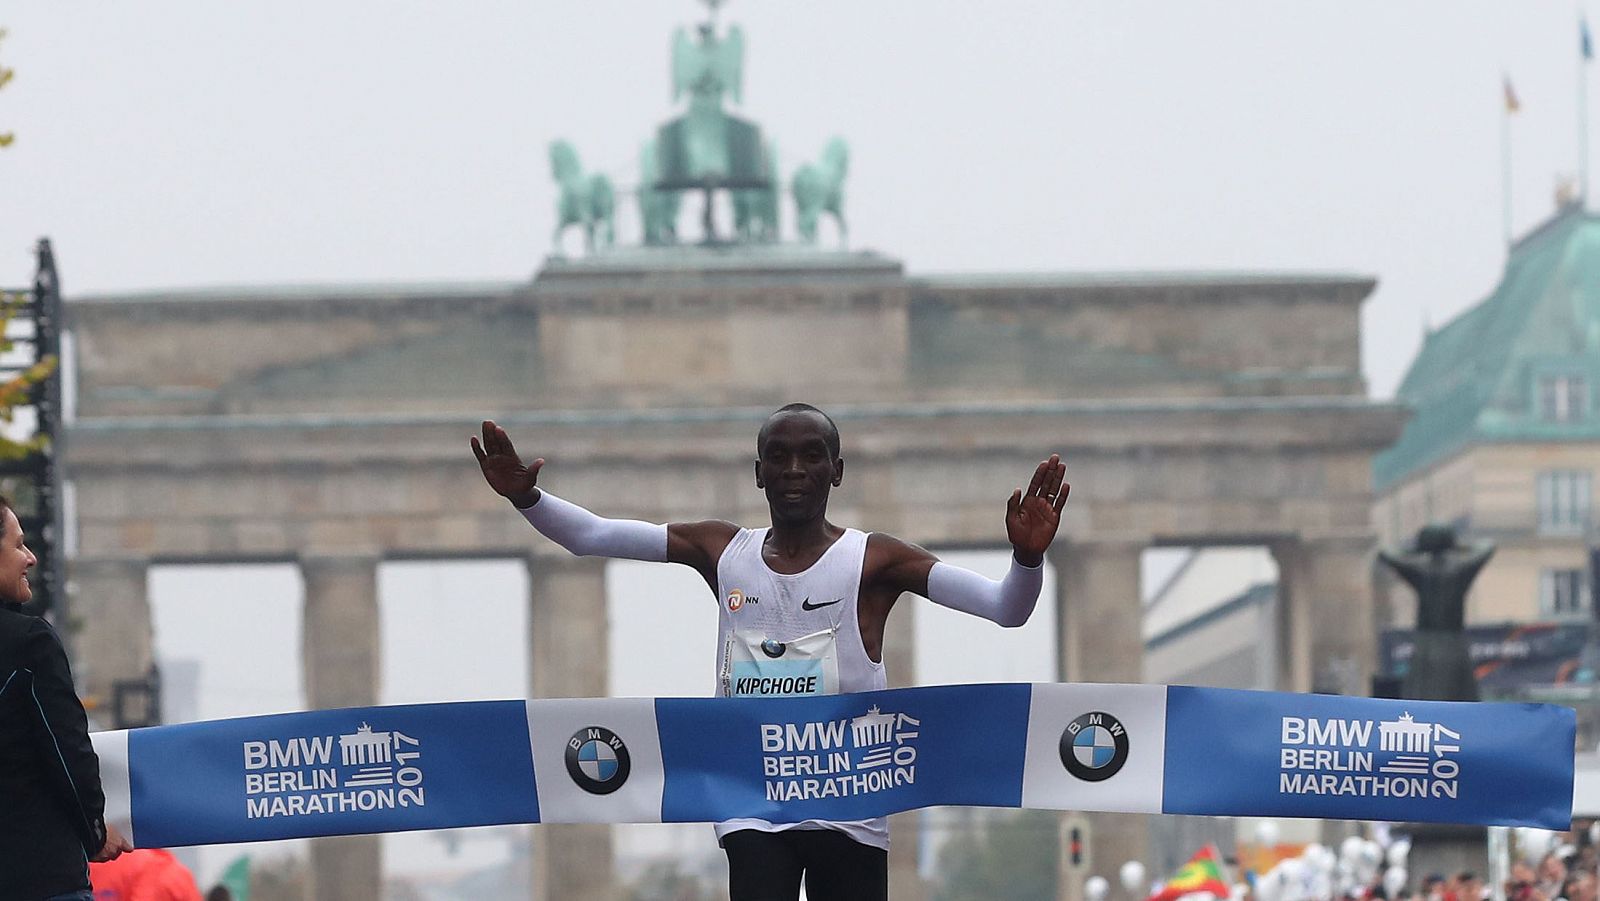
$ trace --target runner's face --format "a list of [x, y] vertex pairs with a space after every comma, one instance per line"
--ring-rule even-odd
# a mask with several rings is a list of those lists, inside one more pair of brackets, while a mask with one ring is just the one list
[[35, 556], [25, 545], [21, 527], [14, 513], [9, 509], [5, 509], [0, 524], [0, 556], [0, 599], [24, 604], [31, 599], [31, 588], [28, 582], [27, 571], [37, 562]]
[[765, 491], [774, 522], [797, 523], [819, 518], [825, 514], [829, 491], [842, 480], [843, 460], [833, 457], [828, 446], [826, 422], [817, 414], [808, 412], [786, 413], [772, 421], [756, 467], [757, 485]]

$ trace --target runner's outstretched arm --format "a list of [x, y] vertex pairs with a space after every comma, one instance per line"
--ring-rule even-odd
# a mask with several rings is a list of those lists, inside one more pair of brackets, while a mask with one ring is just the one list
[[1027, 489], [1016, 489], [1007, 503], [1006, 532], [1014, 548], [1009, 572], [1000, 581], [992, 580], [973, 571], [940, 561], [924, 548], [886, 536], [876, 536], [877, 552], [886, 555], [885, 579], [895, 588], [891, 598], [902, 591], [920, 594], [938, 604], [985, 618], [1007, 628], [1020, 626], [1030, 618], [1042, 587], [1043, 556], [1059, 528], [1060, 515], [1071, 489], [1064, 481], [1065, 465], [1054, 455], [1040, 463]]
[[540, 489], [537, 485], [537, 474], [546, 461], [541, 457], [524, 467], [504, 429], [489, 420], [482, 423], [482, 443], [475, 435], [470, 442], [485, 479], [491, 488], [511, 502], [536, 530], [575, 555], [667, 562], [667, 526], [632, 520], [607, 519]]
[[488, 485], [499, 494], [509, 500], [536, 530], [575, 555], [682, 563], [693, 567], [715, 585], [715, 560], [737, 529], [732, 524], [716, 521], [662, 525], [639, 521], [605, 518], [537, 487], [537, 474], [546, 461], [541, 457], [524, 466], [505, 430], [487, 419], [482, 425], [482, 440], [474, 436], [469, 441]]

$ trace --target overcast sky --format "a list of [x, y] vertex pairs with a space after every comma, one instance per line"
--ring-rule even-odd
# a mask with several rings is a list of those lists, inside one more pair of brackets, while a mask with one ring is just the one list
[[[1425, 316], [1437, 324], [1490, 291], [1503, 263], [1501, 185], [1502, 72], [1510, 73], [1523, 105], [1513, 124], [1515, 224], [1522, 231], [1549, 214], [1555, 177], [1576, 170], [1577, 2], [1546, 2], [1059, 2], [733, 0], [722, 18], [743, 24], [747, 45], [744, 113], [760, 122], [777, 145], [785, 178], [836, 133], [853, 148], [847, 200], [853, 243], [902, 258], [914, 274], [959, 271], [1333, 270], [1376, 275], [1381, 285], [1365, 311], [1366, 368], [1375, 394], [1390, 394], [1418, 345]], [[572, 139], [587, 166], [632, 185], [638, 144], [673, 112], [668, 77], [671, 29], [704, 17], [691, 0], [223, 3], [174, 0], [139, 4], [35, 3], [0, 7], [0, 59], [19, 73], [0, 97], [0, 129], [17, 132], [17, 144], [0, 155], [0, 281], [23, 281], [34, 237], [54, 237], [68, 294], [201, 285], [528, 278], [548, 248], [554, 193], [545, 152], [552, 138]]]

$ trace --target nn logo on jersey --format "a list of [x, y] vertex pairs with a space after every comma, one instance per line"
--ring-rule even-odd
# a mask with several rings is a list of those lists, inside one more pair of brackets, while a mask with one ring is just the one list
[[567, 743], [564, 756], [566, 768], [571, 778], [581, 789], [592, 794], [605, 795], [616, 791], [626, 782], [631, 770], [631, 757], [625, 744], [619, 736], [608, 728], [597, 726], [588, 726], [575, 732]]
[[1076, 778], [1091, 782], [1105, 781], [1115, 775], [1125, 764], [1130, 749], [1126, 729], [1114, 716], [1100, 711], [1081, 714], [1069, 723], [1059, 739], [1059, 755], [1067, 771]]
[[729, 591], [726, 600], [727, 609], [731, 613], [736, 612], [746, 604], [758, 604], [761, 599], [757, 596], [747, 596], [741, 589], [735, 588]]

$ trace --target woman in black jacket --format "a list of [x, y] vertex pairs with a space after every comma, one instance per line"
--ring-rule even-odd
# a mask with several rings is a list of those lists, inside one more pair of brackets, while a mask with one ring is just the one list
[[62, 642], [47, 622], [20, 609], [32, 597], [26, 573], [36, 562], [9, 501], [0, 495], [0, 901], [93, 901], [87, 862], [113, 859], [132, 845], [103, 820], [104, 804], [98, 761], [88, 736], [86, 714], [77, 696]]

